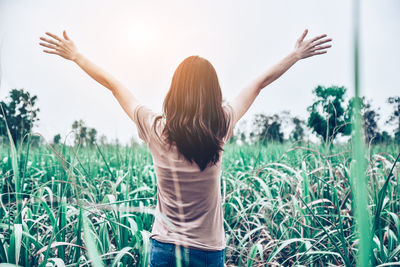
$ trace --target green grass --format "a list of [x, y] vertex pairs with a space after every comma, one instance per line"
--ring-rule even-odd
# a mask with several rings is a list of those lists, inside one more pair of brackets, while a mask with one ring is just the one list
[[[100, 266], [148, 266], [149, 237], [156, 200], [156, 179], [150, 153], [144, 146], [126, 147], [109, 146], [89, 148], [73, 148], [60, 145], [53, 150], [47, 146], [36, 148], [19, 148], [14, 152], [7, 144], [0, 147], [0, 262], [18, 264], [24, 266], [54, 264], [62, 262], [69, 266], [89, 265]], [[311, 145], [292, 147], [288, 144], [271, 144], [267, 147], [229, 145], [225, 146], [222, 177], [222, 190], [227, 246], [226, 265], [245, 266], [261, 266], [267, 264], [330, 266], [335, 265], [355, 266], [359, 248], [351, 180], [353, 154], [351, 145], [330, 147]], [[400, 261], [400, 201], [399, 164], [392, 169], [399, 146], [388, 145], [369, 148], [365, 152], [366, 168], [366, 211], [371, 219], [369, 230], [373, 238], [369, 240], [372, 262], [376, 265]]]
[[367, 166], [365, 155], [366, 149], [363, 134], [361, 110], [361, 93], [359, 63], [359, 53], [360, 47], [359, 43], [360, 13], [360, 0], [353, 0], [353, 41], [354, 49], [353, 53], [354, 59], [354, 83], [355, 107], [352, 122], [352, 128], [353, 160], [351, 168], [351, 185], [354, 202], [353, 206], [355, 211], [357, 235], [359, 240], [358, 246], [357, 265], [361, 267], [371, 266], [372, 261], [376, 266], [377, 262], [372, 256], [373, 252], [371, 250], [371, 215], [369, 211], [368, 198], [368, 190], [366, 174]]

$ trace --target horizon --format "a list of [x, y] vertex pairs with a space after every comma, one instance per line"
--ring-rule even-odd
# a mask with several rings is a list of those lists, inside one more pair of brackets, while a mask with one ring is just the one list
[[[60, 35], [64, 28], [82, 53], [123, 82], [142, 103], [159, 112], [175, 68], [187, 56], [197, 54], [210, 60], [217, 72], [225, 100], [231, 100], [240, 89], [291, 51], [295, 42], [305, 28], [310, 29], [306, 39], [324, 33], [333, 38], [332, 47], [327, 54], [301, 60], [279, 79], [264, 89], [248, 112], [238, 123], [238, 127], [245, 121], [250, 122], [256, 113], [275, 114], [289, 109], [291, 115], [306, 119], [306, 108], [312, 104], [313, 98], [311, 91], [318, 85], [327, 86], [344, 86], [348, 89], [347, 99], [352, 96], [353, 86], [352, 74], [351, 3], [346, 0], [325, 4], [316, 1], [307, 1], [314, 8], [292, 1], [290, 6], [284, 3], [256, 1], [251, 5], [226, 1], [216, 3], [208, 1], [202, 3], [173, 1], [166, 4], [153, 1], [138, 3], [96, 1], [59, 3], [48, 1], [38, 1], [34, 3], [27, 1], [0, 2], [1, 77], [0, 90], [0, 99], [4, 98], [10, 90], [23, 88], [38, 96], [39, 124], [33, 131], [40, 131], [50, 143], [54, 135], [59, 133], [64, 137], [70, 130], [74, 120], [83, 119], [87, 126], [97, 129], [99, 138], [103, 133], [110, 140], [117, 138], [126, 145], [132, 137], [138, 141], [135, 125], [127, 116], [108, 90], [95, 82], [71, 62], [43, 52], [38, 43], [45, 30]], [[400, 38], [397, 33], [400, 25], [400, 2], [393, 0], [381, 4], [370, 1], [363, 2], [361, 6], [361, 92], [380, 114], [379, 126], [384, 129], [388, 128], [384, 123], [392, 109], [385, 101], [388, 97], [398, 95], [396, 70], [400, 57], [400, 53], [393, 53], [400, 44]], [[287, 20], [282, 20], [282, 14], [288, 14]], [[207, 14], [207, 21], [203, 21], [203, 14]], [[339, 20], [337, 14], [342, 14], [343, 18]]]

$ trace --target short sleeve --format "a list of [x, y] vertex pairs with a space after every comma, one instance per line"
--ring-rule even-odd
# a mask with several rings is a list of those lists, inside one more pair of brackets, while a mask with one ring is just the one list
[[227, 115], [227, 119], [228, 123], [227, 133], [223, 140], [224, 144], [225, 143], [233, 136], [235, 123], [235, 113], [233, 108], [229, 103], [222, 107]]
[[138, 133], [139, 138], [148, 143], [150, 139], [152, 129], [152, 125], [155, 117], [156, 117], [156, 112], [155, 114], [152, 110], [145, 106], [141, 104], [137, 105], [139, 106], [136, 106], [133, 112], [133, 120], [135, 123], [137, 127]]

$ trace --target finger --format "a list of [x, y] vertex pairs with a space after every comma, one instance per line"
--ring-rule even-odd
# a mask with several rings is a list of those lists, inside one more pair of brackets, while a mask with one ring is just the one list
[[314, 47], [318, 45], [319, 45], [332, 41], [332, 39], [331, 38], [327, 39], [321, 40], [313, 44]]
[[58, 45], [56, 42], [50, 39], [48, 39], [44, 37], [40, 37], [40, 39], [54, 45]]
[[312, 49], [313, 52], [318, 50], [327, 49], [325, 48], [329, 48], [333, 45], [326, 45], [324, 46], [317, 46], [313, 48], [315, 49]]
[[63, 35], [66, 40], [70, 40], [68, 36], [67, 35], [66, 31], [64, 29], [63, 34]]
[[308, 29], [305, 29], [305, 30], [298, 40], [298, 42], [302, 42], [307, 34], [308, 33]]
[[317, 36], [312, 39], [311, 38], [311, 42], [314, 42], [318, 40], [327, 36], [328, 35], [325, 34]]
[[45, 43], [39, 43], [40, 45], [45, 47], [53, 49], [57, 49], [58, 48], [54, 45], [50, 45]]
[[312, 56], [317, 55], [324, 54], [328, 52], [325, 50], [323, 51], [321, 51], [312, 53]]
[[58, 36], [48, 32], [46, 32], [46, 34], [61, 42], [62, 40], [62, 39], [58, 37]]
[[43, 50], [43, 52], [51, 54], [54, 54], [59, 55], [59, 53], [55, 51], [51, 50]]

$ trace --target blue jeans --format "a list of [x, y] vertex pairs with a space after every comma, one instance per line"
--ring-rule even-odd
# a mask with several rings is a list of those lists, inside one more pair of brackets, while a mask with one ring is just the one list
[[205, 266], [212, 267], [224, 267], [225, 258], [225, 249], [217, 251], [209, 251], [197, 249], [187, 248], [173, 244], [161, 242], [154, 239], [150, 237], [150, 267], [162, 266], [167, 267], [175, 267], [177, 262], [181, 259], [182, 267], [190, 266], [191, 267], [201, 267]]

